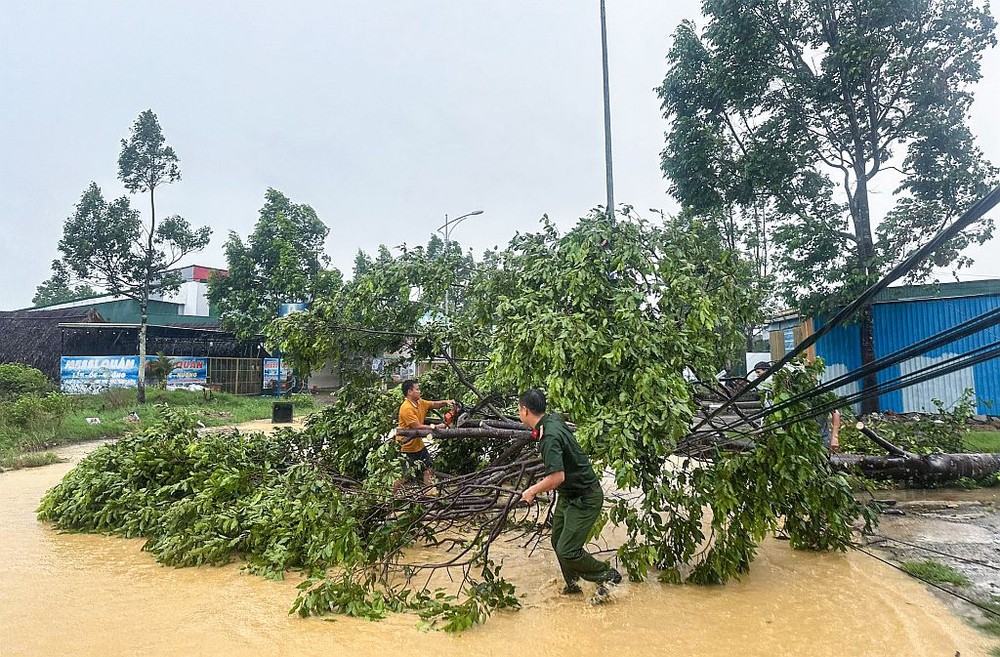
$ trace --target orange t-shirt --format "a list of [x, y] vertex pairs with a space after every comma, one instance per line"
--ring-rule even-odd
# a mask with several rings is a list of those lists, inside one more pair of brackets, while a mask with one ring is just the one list
[[[405, 398], [399, 409], [398, 422], [398, 429], [408, 429], [420, 424], [424, 424], [427, 412], [433, 408], [433, 402], [421, 399], [414, 403]], [[397, 436], [397, 441], [401, 443], [401, 451], [405, 453], [415, 453], [421, 451], [425, 446], [421, 438], [417, 437], [404, 444], [406, 437]]]

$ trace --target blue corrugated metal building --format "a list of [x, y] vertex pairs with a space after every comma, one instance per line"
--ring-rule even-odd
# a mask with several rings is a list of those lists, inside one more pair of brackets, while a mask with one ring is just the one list
[[[1000, 307], [1000, 280], [896, 287], [884, 290], [877, 298], [873, 307], [875, 349], [877, 358], [882, 358], [926, 338]], [[967, 388], [975, 392], [977, 413], [985, 415], [1000, 415], [1000, 359], [993, 359], [934, 379], [881, 395], [880, 408], [884, 411], [904, 412], [931, 411], [935, 409], [932, 399], [940, 399], [947, 408], [960, 399]], [[815, 344], [815, 355], [823, 358], [827, 368], [824, 378], [829, 379], [861, 368], [858, 324], [849, 324], [837, 327]], [[1000, 326], [994, 326], [883, 370], [878, 375], [879, 382], [884, 383], [906, 374], [1000, 340]], [[859, 383], [852, 383], [838, 391], [842, 396], [857, 391]]]

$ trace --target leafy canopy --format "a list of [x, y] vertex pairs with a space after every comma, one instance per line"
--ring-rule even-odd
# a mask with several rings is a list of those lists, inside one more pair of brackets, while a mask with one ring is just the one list
[[78, 299], [97, 296], [97, 292], [88, 285], [82, 284], [74, 286], [70, 284], [71, 276], [64, 263], [59, 260], [54, 260], [52, 264], [52, 276], [37, 287], [32, 302], [36, 307], [57, 304]]
[[[781, 252], [780, 271], [787, 300], [809, 311], [839, 305], [852, 298], [989, 189], [997, 173], [980, 152], [967, 125], [973, 84], [979, 81], [981, 52], [995, 44], [994, 21], [986, 4], [972, 0], [792, 0], [707, 0], [702, 4], [708, 25], [699, 33], [690, 21], [677, 28], [668, 57], [670, 68], [658, 92], [670, 125], [661, 165], [682, 205], [699, 214], [766, 218]], [[983, 243], [992, 233], [991, 221], [971, 227], [941, 250], [914, 277], [925, 277], [931, 267], [960, 267], [970, 261], [959, 253], [972, 242]], [[871, 198], [875, 184], [883, 194], [895, 184], [891, 207], [881, 223], [874, 217]]]
[[[618, 489], [639, 491], [639, 499], [617, 500], [609, 516], [627, 527], [628, 539], [617, 553], [633, 577], [642, 579], [650, 568], [659, 568], [664, 578], [716, 583], [745, 574], [760, 542], [790, 510], [812, 517], [793, 528], [797, 546], [845, 549], [850, 543], [850, 522], [862, 511], [843, 479], [830, 473], [815, 421], [773, 431], [749, 456], [719, 451], [703, 462], [673, 456], [689, 429], [696, 404], [683, 373], [686, 367], [710, 376], [724, 357], [742, 343], [740, 328], [756, 318], [760, 296], [745, 286], [747, 263], [725, 247], [713, 225], [693, 220], [660, 227], [628, 216], [614, 229], [602, 215], [595, 213], [563, 236], [546, 220], [540, 233], [515, 236], [508, 248], [492, 254], [459, 278], [464, 297], [448, 321], [420, 321], [440, 309], [439, 258], [429, 258], [427, 249], [405, 249], [397, 259], [385, 248], [376, 259], [359, 258], [358, 274], [334, 300], [318, 300], [314, 311], [276, 322], [271, 333], [285, 352], [314, 361], [353, 354], [377, 355], [379, 349], [408, 351], [411, 357], [460, 350], [463, 357], [486, 357], [488, 368], [467, 368], [473, 387], [509, 398], [521, 389], [539, 387], [547, 391], [552, 409], [567, 414], [578, 426], [577, 436], [597, 465], [613, 473]], [[460, 397], [469, 391], [450, 375], [427, 382], [437, 397]], [[815, 385], [815, 370], [782, 380], [790, 395]], [[448, 452], [448, 462], [474, 468], [477, 461]], [[482, 443], [475, 454], [488, 454], [495, 446]], [[711, 534], [703, 533], [702, 520], [710, 520]]]
[[229, 276], [215, 276], [209, 282], [209, 298], [219, 309], [223, 327], [244, 337], [260, 335], [268, 323], [277, 317], [279, 303], [286, 302], [312, 302], [318, 295], [332, 293], [341, 283], [341, 274], [335, 270], [325, 270], [330, 260], [324, 253], [324, 243], [329, 230], [309, 205], [293, 203], [288, 197], [273, 188], [269, 188], [256, 225], [245, 244], [235, 232], [231, 232], [224, 248]]

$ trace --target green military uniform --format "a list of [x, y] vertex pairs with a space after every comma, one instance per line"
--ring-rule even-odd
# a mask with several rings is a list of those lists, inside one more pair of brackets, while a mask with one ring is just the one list
[[596, 559], [583, 549], [589, 534], [601, 512], [604, 498], [600, 484], [587, 456], [580, 447], [572, 433], [562, 420], [551, 415], [544, 415], [536, 426], [540, 437], [539, 449], [545, 466], [545, 476], [561, 470], [565, 475], [565, 481], [557, 488], [558, 498], [553, 517], [551, 542], [567, 584], [572, 584], [579, 578], [592, 582], [604, 582], [610, 577], [611, 571], [608, 564]]

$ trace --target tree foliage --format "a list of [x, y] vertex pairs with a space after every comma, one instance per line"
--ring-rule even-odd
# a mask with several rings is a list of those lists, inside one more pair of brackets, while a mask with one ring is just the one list
[[151, 204], [149, 222], [144, 223], [125, 195], [109, 203], [96, 183], [92, 182], [82, 196], [72, 216], [66, 220], [59, 246], [62, 266], [78, 279], [101, 287], [110, 294], [134, 299], [140, 304], [139, 375], [139, 403], [144, 402], [146, 331], [150, 295], [175, 293], [181, 282], [179, 275], [171, 269], [187, 255], [202, 250], [209, 242], [211, 229], [207, 227], [193, 229], [185, 218], [175, 215], [157, 222], [155, 211], [154, 193], [157, 186], [178, 180], [180, 176], [176, 154], [167, 146], [156, 116], [148, 109], [142, 113], [134, 124], [129, 139], [123, 139], [119, 165], [119, 177], [130, 192], [149, 192]]
[[[683, 207], [703, 216], [740, 216], [745, 223], [766, 217], [780, 252], [780, 278], [786, 299], [807, 313], [828, 310], [850, 301], [989, 189], [996, 173], [977, 147], [967, 124], [973, 84], [979, 80], [981, 52], [995, 44], [993, 19], [986, 5], [972, 0], [796, 0], [792, 2], [708, 0], [702, 5], [708, 23], [701, 33], [688, 21], [676, 30], [668, 58], [670, 67], [659, 93], [670, 125], [661, 165]], [[930, 267], [961, 267], [970, 261], [959, 253], [971, 243], [983, 243], [993, 232], [988, 219], [969, 228], [937, 252], [912, 278], [926, 278]], [[862, 312], [861, 351], [864, 364], [874, 359], [870, 312]], [[894, 185], [891, 208], [880, 223], [872, 212], [872, 196]]]
[[[427, 250], [406, 251], [396, 259], [384, 248], [377, 260], [361, 258], [355, 297], [346, 286], [344, 296], [326, 309], [320, 300], [314, 312], [277, 323], [273, 335], [288, 353], [308, 352], [311, 359], [340, 354], [336, 340], [348, 340], [353, 348], [419, 349], [472, 348], [462, 355], [486, 357], [490, 365], [471, 377], [474, 388], [507, 396], [534, 385], [548, 391], [551, 406], [577, 422], [580, 441], [598, 465], [614, 473], [617, 487], [641, 491], [641, 503], [623, 499], [614, 504], [610, 517], [628, 526], [629, 540], [618, 552], [633, 578], [643, 578], [649, 568], [663, 568], [668, 580], [687, 568], [692, 581], [723, 581], [746, 572], [760, 539], [776, 527], [783, 512], [813, 510], [813, 520], [795, 528], [797, 545], [844, 549], [850, 542], [848, 522], [861, 512], [842, 479], [828, 470], [816, 427], [807, 424], [778, 431], [750, 455], [717, 454], [708, 464], [672, 456], [691, 425], [695, 404], [684, 369], [711, 375], [727, 354], [741, 346], [740, 328], [756, 318], [760, 293], [745, 286], [749, 264], [725, 245], [711, 222], [689, 221], [658, 227], [628, 216], [616, 228], [596, 213], [562, 236], [547, 220], [540, 233], [516, 236], [506, 250], [491, 254], [462, 281], [465, 296], [446, 325], [420, 324], [421, 311], [441, 300], [435, 284], [438, 260], [426, 258]], [[801, 391], [815, 384], [815, 371], [786, 381], [791, 390]], [[458, 395], [463, 388], [456, 380], [431, 383], [442, 394]], [[361, 300], [350, 322], [331, 311]], [[713, 518], [711, 538], [702, 533], [701, 521]], [[406, 339], [408, 331], [422, 337]]]
[[339, 271], [324, 269], [330, 260], [324, 253], [324, 243], [329, 230], [309, 205], [293, 203], [288, 197], [273, 188], [268, 188], [257, 224], [245, 243], [235, 232], [231, 232], [224, 248], [227, 261], [228, 276], [214, 276], [209, 283], [209, 299], [218, 306], [224, 328], [245, 337], [261, 334], [268, 323], [277, 317], [279, 304], [285, 302], [311, 302], [318, 296], [328, 296], [343, 283]]
[[[747, 263], [722, 243], [714, 227], [695, 221], [657, 226], [624, 214], [616, 226], [596, 212], [562, 235], [547, 219], [538, 233], [515, 236], [508, 247], [477, 261], [461, 252], [439, 253], [439, 242], [358, 259], [354, 279], [307, 311], [274, 322], [268, 330], [284, 351], [303, 362], [351, 356], [359, 362], [332, 406], [310, 420], [305, 431], [274, 436], [200, 436], [175, 423], [97, 451], [44, 499], [39, 516], [67, 529], [148, 536], [147, 549], [166, 564], [225, 563], [241, 554], [253, 571], [272, 577], [297, 568], [308, 574], [292, 610], [303, 615], [333, 612], [374, 617], [408, 609], [453, 631], [470, 627], [498, 609], [519, 607], [517, 596], [490, 557], [490, 544], [507, 534], [537, 540], [547, 531], [548, 508], [515, 508], [520, 492], [544, 471], [529, 431], [495, 432], [466, 441], [458, 428], [442, 433], [438, 464], [448, 473], [438, 498], [392, 489], [405, 463], [389, 437], [402, 396], [371, 370], [367, 360], [390, 348], [408, 359], [433, 355], [449, 364], [424, 379], [429, 397], [456, 397], [483, 407], [488, 402], [510, 415], [517, 391], [536, 386], [547, 390], [551, 411], [568, 414], [595, 466], [615, 479], [605, 519], [624, 526], [627, 535], [616, 554], [633, 579], [719, 583], [747, 573], [760, 541], [783, 523], [795, 548], [845, 549], [852, 543], [851, 523], [864, 512], [842, 477], [831, 472], [815, 420], [784, 426], [783, 419], [809, 413], [811, 401], [803, 400], [775, 414], [745, 453], [712, 443], [692, 452], [687, 443], [696, 404], [685, 370], [707, 374], [742, 341], [739, 328], [754, 317], [760, 300], [742, 284]], [[782, 369], [773, 386], [776, 402], [788, 400], [816, 384], [817, 365]], [[451, 590], [437, 590], [414, 573], [447, 572], [460, 569]], [[407, 549], [454, 547], [435, 563], [407, 561]], [[442, 315], [444, 286], [454, 291], [454, 314]]]
[[52, 276], [37, 287], [36, 292], [32, 299], [32, 303], [37, 307], [57, 304], [78, 299], [97, 296], [97, 292], [88, 285], [82, 284], [74, 286], [70, 284], [71, 277], [64, 263], [58, 259], [52, 262]]
[[[267, 331], [270, 338], [300, 370], [307, 371], [326, 362], [340, 362], [348, 372], [365, 370], [375, 356], [401, 353], [404, 360], [417, 356], [435, 356], [441, 352], [447, 326], [453, 356], [460, 357], [483, 356], [480, 319], [490, 314], [480, 284], [489, 278], [496, 257], [489, 255], [480, 262], [462, 251], [460, 243], [451, 240], [447, 254], [442, 240], [433, 235], [426, 246], [398, 246], [398, 256], [383, 245], [375, 257], [359, 252], [351, 280], [315, 299], [310, 313], [298, 313], [275, 322]], [[444, 316], [445, 290], [449, 290], [449, 317]]]
[[[375, 619], [394, 611], [414, 611], [431, 624], [454, 632], [483, 621], [494, 609], [519, 606], [511, 586], [498, 577], [499, 569], [492, 565], [482, 579], [468, 582], [468, 594], [460, 602], [454, 594], [439, 590], [419, 590], [386, 580], [385, 572], [414, 541], [419, 507], [411, 504], [389, 515], [384, 508], [386, 489], [402, 470], [397, 450], [371, 427], [385, 422], [397, 400], [365, 388], [349, 402], [337, 402], [301, 432], [283, 430], [271, 435], [227, 433], [198, 435], [189, 416], [164, 407], [162, 422], [138, 434], [98, 448], [43, 497], [37, 516], [64, 530], [98, 532], [148, 539], [143, 548], [164, 564], [175, 566], [222, 565], [242, 556], [249, 572], [280, 580], [288, 570], [299, 570], [307, 576], [290, 611], [305, 616], [334, 612]], [[344, 490], [342, 471], [366, 475], [364, 488]]]

